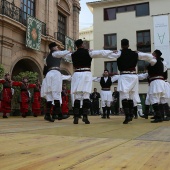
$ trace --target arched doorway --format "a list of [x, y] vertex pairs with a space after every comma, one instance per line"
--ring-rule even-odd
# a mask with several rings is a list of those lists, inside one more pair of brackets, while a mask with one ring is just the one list
[[42, 75], [41, 71], [38, 66], [35, 62], [29, 59], [22, 59], [18, 61], [13, 68], [12, 73], [12, 77], [15, 76], [16, 76], [21, 72], [29, 71], [33, 72], [37, 72], [39, 76], [40, 80], [42, 80]]

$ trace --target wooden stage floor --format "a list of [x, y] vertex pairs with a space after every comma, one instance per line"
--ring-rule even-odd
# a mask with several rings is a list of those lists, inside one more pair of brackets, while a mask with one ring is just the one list
[[102, 119], [98, 116], [90, 116], [91, 125], [86, 125], [80, 120], [78, 125], [74, 125], [72, 115], [70, 118], [52, 123], [43, 120], [43, 117], [36, 118], [32, 117], [23, 118], [17, 117], [11, 117], [5, 120], [0, 117], [0, 170], [120, 170], [128, 169], [126, 170], [150, 170], [154, 169], [163, 170], [170, 170], [170, 122], [163, 122], [155, 124], [150, 124], [150, 119], [146, 120], [141, 118], [137, 119], [126, 125], [122, 124], [124, 117], [120, 116], [111, 116], [110, 120], [106, 119]]

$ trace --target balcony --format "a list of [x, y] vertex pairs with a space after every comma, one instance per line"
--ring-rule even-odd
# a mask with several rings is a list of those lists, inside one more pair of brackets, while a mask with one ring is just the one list
[[63, 45], [65, 45], [65, 34], [59, 32], [55, 32], [54, 35], [55, 39], [60, 40], [58, 41], [62, 42]]
[[[0, 14], [7, 16], [12, 19], [15, 20], [24, 25], [27, 26], [27, 18], [28, 14], [16, 6], [15, 7], [14, 3], [11, 3], [6, 0], [0, 0]], [[40, 21], [42, 24], [42, 32], [41, 30], [42, 35], [46, 35], [46, 24]]]

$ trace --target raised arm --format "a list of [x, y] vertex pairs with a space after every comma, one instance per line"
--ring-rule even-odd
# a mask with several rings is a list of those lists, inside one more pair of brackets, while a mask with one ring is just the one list
[[52, 56], [56, 58], [62, 58], [71, 53], [70, 51], [66, 50], [62, 51], [56, 51], [52, 53]]
[[5, 80], [4, 79], [0, 79], [0, 84], [6, 83], [5, 82]]
[[121, 75], [115, 75], [111, 77], [111, 81], [114, 82], [118, 80], [120, 76]]
[[12, 84], [12, 86], [20, 86], [24, 83], [21, 82], [13, 81]]
[[29, 83], [28, 88], [35, 88], [36, 86], [36, 84], [30, 84]]
[[92, 58], [108, 58], [108, 54], [109, 55], [114, 52], [110, 50], [93, 50], [89, 52], [89, 54], [91, 57]]
[[71, 81], [71, 77], [72, 79], [71, 75], [62, 75], [62, 80], [66, 80]]
[[152, 54], [140, 52], [138, 52], [138, 58], [139, 60], [143, 60], [148, 62], [152, 65], [155, 65], [157, 61]]
[[66, 50], [63, 51], [56, 51], [52, 53], [52, 56], [56, 58], [62, 58], [67, 62], [72, 63], [71, 53], [72, 54], [70, 51]]
[[100, 82], [101, 78], [102, 77], [94, 77], [93, 76], [92, 81], [96, 82]]
[[148, 73], [140, 73], [142, 74], [138, 74], [138, 79], [141, 80], [147, 79], [148, 75]]

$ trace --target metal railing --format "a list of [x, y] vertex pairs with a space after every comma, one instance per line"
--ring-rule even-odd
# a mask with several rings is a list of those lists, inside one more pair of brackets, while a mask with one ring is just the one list
[[55, 39], [56, 39], [62, 42], [64, 46], [65, 44], [65, 34], [59, 32], [55, 32], [54, 35]]
[[[12, 19], [17, 21], [26, 26], [27, 26], [27, 18], [28, 14], [16, 6], [15, 7], [14, 3], [11, 3], [6, 0], [0, 0], [0, 14], [2, 14], [9, 17], [9, 18], [13, 18]], [[41, 33], [44, 35], [46, 35], [46, 24], [40, 21], [42, 24], [42, 29]]]

